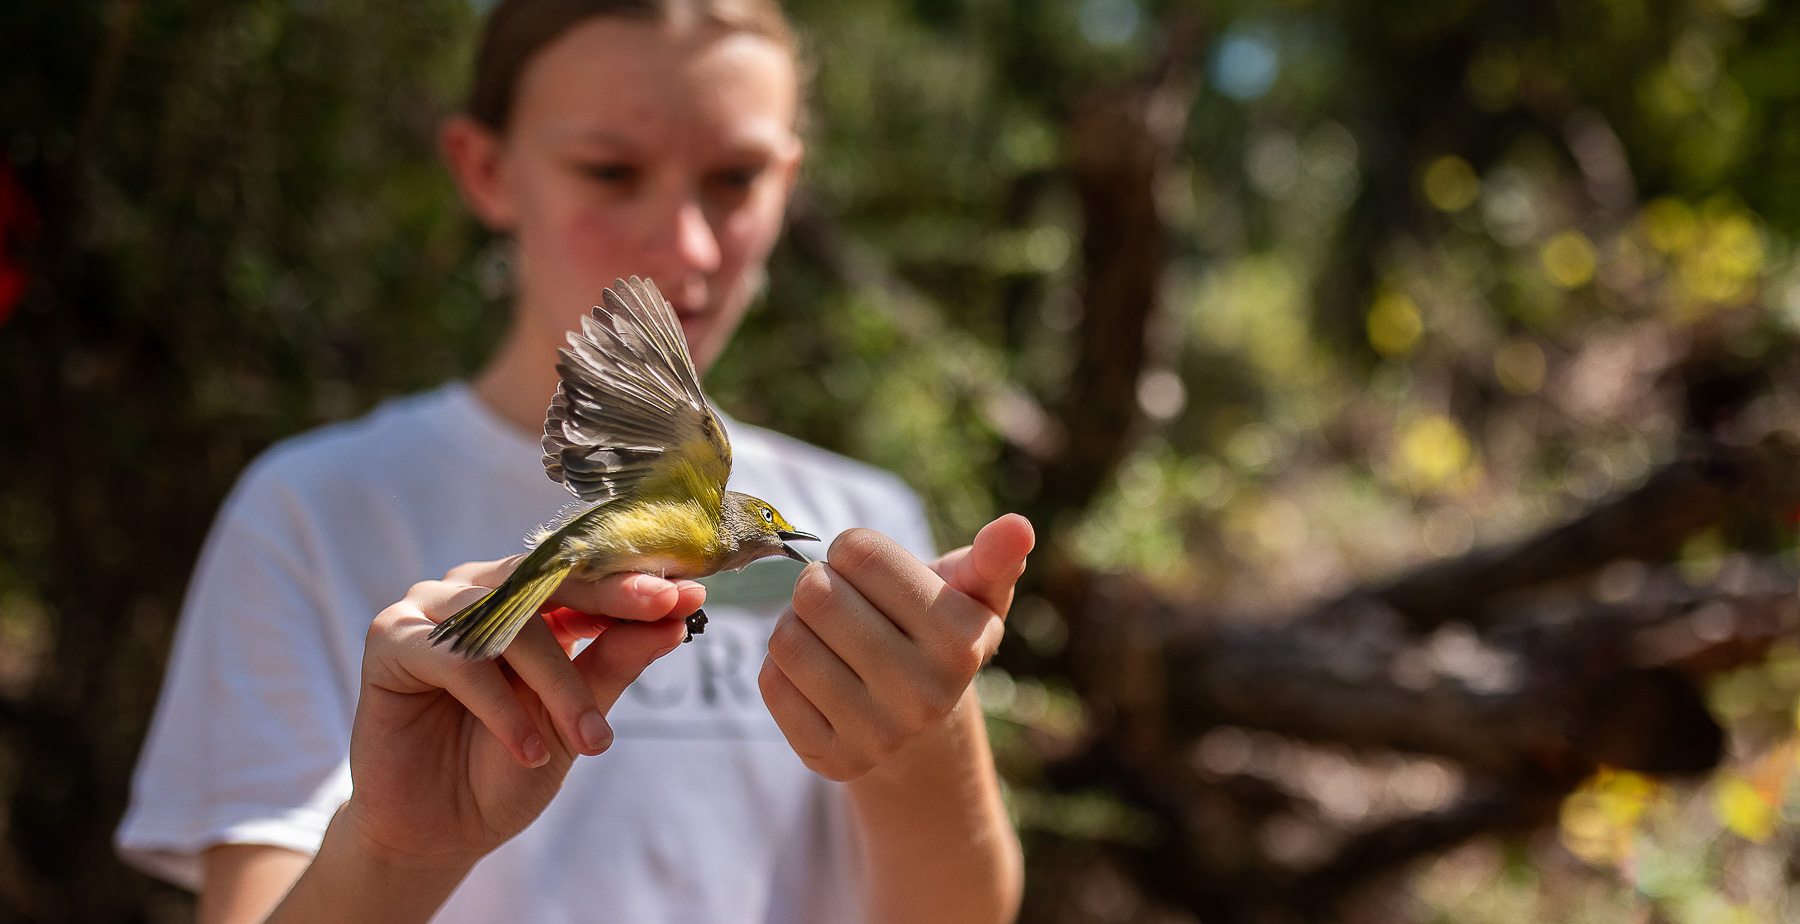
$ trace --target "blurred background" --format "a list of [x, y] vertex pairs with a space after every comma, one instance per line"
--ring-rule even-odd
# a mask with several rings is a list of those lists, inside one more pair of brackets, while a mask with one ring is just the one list
[[[1795, 534], [1800, 517], [1800, 6], [1763, 0], [857, 0], [792, 0], [812, 63], [810, 157], [766, 298], [709, 380], [731, 413], [898, 471], [929, 500], [945, 548], [1003, 509], [1027, 512], [1044, 537], [1000, 657], [978, 680], [1030, 862], [1025, 922], [1686, 922], [1800, 920], [1796, 703], [1800, 690]], [[109, 847], [190, 566], [216, 505], [247, 460], [274, 440], [475, 369], [502, 323], [507, 251], [465, 216], [433, 151], [437, 121], [460, 101], [481, 6], [464, 0], [13, 0], [0, 13], [0, 922], [185, 921], [190, 899], [120, 866]]]

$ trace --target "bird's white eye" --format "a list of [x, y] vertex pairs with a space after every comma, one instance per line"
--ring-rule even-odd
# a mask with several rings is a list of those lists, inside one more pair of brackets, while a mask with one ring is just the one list
[[771, 508], [763, 507], [760, 511], [764, 520], [772, 525], [774, 521], [774, 516]]

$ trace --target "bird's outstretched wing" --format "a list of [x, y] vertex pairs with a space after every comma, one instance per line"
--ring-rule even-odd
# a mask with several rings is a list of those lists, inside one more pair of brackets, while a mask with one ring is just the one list
[[730, 470], [730, 448], [722, 426], [705, 401], [679, 322], [652, 282], [633, 277], [603, 291], [603, 303], [582, 319], [582, 330], [568, 334], [569, 348], [559, 350], [561, 383], [548, 410], [543, 441], [545, 472], [583, 501], [605, 502], [636, 492], [652, 496], [697, 496], [717, 507]]

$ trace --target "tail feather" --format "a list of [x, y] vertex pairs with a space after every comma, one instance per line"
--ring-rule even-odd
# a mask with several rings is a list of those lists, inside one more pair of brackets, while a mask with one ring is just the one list
[[561, 582], [572, 566], [556, 565], [516, 583], [517, 572], [498, 587], [438, 625], [428, 637], [434, 643], [452, 639], [452, 651], [473, 659], [497, 657], [505, 650], [520, 630]]

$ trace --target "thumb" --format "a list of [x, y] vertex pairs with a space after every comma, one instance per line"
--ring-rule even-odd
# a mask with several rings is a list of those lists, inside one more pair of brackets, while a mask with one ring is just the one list
[[1023, 573], [1027, 556], [1036, 543], [1033, 527], [1024, 516], [1008, 513], [982, 527], [970, 545], [946, 554], [934, 563], [933, 568], [951, 587], [985, 605], [996, 615], [1004, 616], [1010, 607], [1016, 581]]

